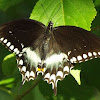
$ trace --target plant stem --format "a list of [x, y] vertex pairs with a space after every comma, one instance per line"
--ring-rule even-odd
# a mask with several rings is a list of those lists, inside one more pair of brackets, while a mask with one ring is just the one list
[[0, 90], [4, 91], [10, 95], [14, 97], [15, 95], [9, 90], [5, 88], [1, 87], [0, 86]]
[[34, 87], [38, 85], [38, 84], [42, 78], [41, 74], [40, 76], [39, 74], [38, 77], [34, 82], [32, 86], [33, 87], [31, 87], [27, 90], [21, 95], [17, 95], [15, 98], [15, 100], [21, 100], [21, 98], [22, 98], [30, 92]]

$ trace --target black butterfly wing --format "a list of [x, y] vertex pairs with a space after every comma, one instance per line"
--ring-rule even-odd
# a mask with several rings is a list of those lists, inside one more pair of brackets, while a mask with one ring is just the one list
[[57, 42], [61, 48], [64, 53], [67, 54], [68, 58], [68, 60], [72, 63], [76, 63], [84, 61], [87, 61], [88, 59], [97, 58], [95, 57], [100, 57], [100, 38], [88, 31], [84, 30], [84, 29], [72, 26], [61, 26], [54, 28], [53, 35], [54, 33], [54, 37]]
[[[24, 48], [33, 47], [35, 42], [38, 40], [42, 40], [38, 38], [42, 36], [43, 36], [43, 35], [45, 31], [45, 26], [41, 23], [37, 21], [28, 19], [19, 19], [21, 20], [12, 21], [1, 26], [0, 27], [0, 42], [7, 47], [10, 51], [15, 53], [17, 58], [17, 64], [20, 72], [22, 76], [22, 82], [24, 83], [26, 78], [26, 80], [28, 79], [29, 81], [29, 78], [32, 79], [30, 78], [34, 79], [36, 76], [36, 72], [35, 67], [30, 68], [30, 63], [29, 65], [26, 61], [25, 55], [24, 57], [25, 50], [23, 53], [23, 50]], [[30, 77], [28, 77], [27, 77], [29, 74], [30, 71]], [[34, 46], [33, 50], [35, 48]], [[35, 60], [35, 57], [34, 58]]]
[[[13, 52], [18, 50], [21, 51], [23, 47], [27, 47], [31, 45], [32, 45], [32, 42], [33, 44], [35, 40], [36, 41], [38, 37], [42, 34], [43, 34], [44, 30], [45, 30], [45, 26], [41, 23], [37, 21], [29, 19], [19, 19], [21, 20], [12, 21], [1, 26], [0, 27], [0, 40], [7, 48]], [[13, 49], [18, 48], [15, 50]], [[15, 53], [17, 54], [16, 51]]]

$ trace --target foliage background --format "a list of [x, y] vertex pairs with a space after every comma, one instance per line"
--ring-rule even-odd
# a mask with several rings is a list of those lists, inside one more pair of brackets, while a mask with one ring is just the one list
[[[100, 59], [94, 59], [80, 64], [76, 64], [75, 66], [75, 70], [77, 69], [81, 69], [80, 77], [81, 81], [81, 85], [78, 84], [72, 75], [67, 76], [63, 81], [59, 82], [58, 83], [58, 95], [56, 96], [55, 97], [51, 88], [51, 85], [49, 85], [45, 82], [42, 79], [39, 83], [32, 91], [28, 92], [26, 91], [34, 84], [34, 80], [27, 83], [20, 88], [21, 80], [21, 76], [16, 66], [16, 62], [15, 55], [10, 53], [5, 47], [0, 44], [0, 100], [6, 100], [4, 99], [11, 100], [61, 100], [99, 100], [100, 98], [100, 77], [99, 79], [100, 73]], [[17, 19], [22, 18], [28, 18], [35, 19], [42, 22], [46, 25], [51, 18], [54, 23], [54, 26], [63, 25], [74, 25], [88, 30], [92, 29], [92, 32], [97, 35], [100, 36], [100, 0], [49, 0], [0, 0], [0, 24], [6, 23], [6, 22]], [[47, 17], [41, 5], [42, 3], [48, 16], [48, 19]], [[54, 15], [58, 9], [59, 9], [58, 14]], [[59, 10], [60, 3], [62, 8], [60, 9]], [[54, 16], [53, 18], [51, 17]], [[29, 94], [24, 94], [27, 93]]]

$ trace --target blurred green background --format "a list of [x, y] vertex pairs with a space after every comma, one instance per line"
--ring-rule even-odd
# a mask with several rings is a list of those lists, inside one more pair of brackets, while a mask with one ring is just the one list
[[[51, 100], [100, 100], [100, 77], [99, 79], [100, 73], [100, 59], [94, 59], [87, 62], [84, 62], [80, 64], [76, 64], [74, 70], [79, 70], [81, 71], [80, 75], [81, 85], [78, 84], [74, 77], [75, 76], [70, 75], [66, 76], [66, 78], [62, 81], [58, 82], [58, 92], [57, 96], [54, 96], [51, 86], [42, 80], [30, 91], [27, 91], [34, 85], [35, 81], [26, 82], [25, 85], [24, 85], [20, 87], [21, 81], [21, 76], [19, 72], [17, 67], [15, 55], [10, 53], [4, 46], [0, 44], [0, 100]], [[46, 25], [47, 25], [50, 20], [52, 20], [54, 24], [54, 26], [65, 25], [71, 25], [81, 27], [87, 30], [91, 30], [92, 32], [93, 33], [99, 36], [100, 36], [100, 0], [0, 0], [0, 24], [3, 24], [9, 21], [15, 20], [16, 19], [29, 18], [34, 19], [40, 21]], [[41, 5], [42, 3], [44, 7], [44, 10]], [[59, 9], [60, 5], [62, 7]], [[45, 13], [44, 11], [45, 8]]]

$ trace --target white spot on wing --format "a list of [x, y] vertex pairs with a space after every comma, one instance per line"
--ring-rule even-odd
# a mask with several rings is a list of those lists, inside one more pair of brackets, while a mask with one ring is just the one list
[[83, 54], [83, 58], [86, 59], [88, 56], [85, 54]]
[[11, 42], [8, 42], [6, 45], [9, 47], [11, 44]]
[[23, 61], [22, 58], [19, 62], [19, 65], [23, 65]]
[[72, 58], [71, 57], [70, 61], [72, 64], [74, 62]]
[[76, 49], [73, 50], [76, 51]]
[[23, 43], [21, 43], [22, 49], [24, 47]]
[[65, 66], [63, 70], [65, 73], [67, 70], [68, 73], [66, 73], [64, 75], [64, 79], [66, 75], [68, 75], [69, 72], [70, 71], [68, 66]]
[[90, 52], [88, 52], [88, 56], [91, 57], [92, 55], [92, 53]]
[[[55, 74], [52, 74], [50, 77], [50, 82], [51, 80], [50, 85], [52, 82], [52, 89], [54, 89], [54, 84], [56, 80], [56, 78]], [[52, 79], [54, 82], [54, 83], [51, 81]]]
[[21, 73], [22, 71], [26, 72], [26, 67], [24, 65], [21, 69]]
[[56, 75], [56, 77], [59, 76], [62, 78], [63, 78], [63, 72], [62, 71], [58, 71]]
[[26, 75], [24, 76], [29, 78], [29, 72], [28, 70], [25, 74]]
[[23, 55], [21, 54], [17, 55], [20, 57]]
[[82, 60], [82, 58], [80, 55], [78, 56], [77, 57], [78, 60]]
[[88, 61], [88, 59], [85, 59], [85, 61]]
[[7, 39], [6, 39], [2, 42], [7, 43]]
[[12, 32], [13, 31], [9, 31], [10, 35]]
[[78, 60], [74, 57], [72, 57], [73, 61], [76, 62]]
[[10, 49], [13, 50], [14, 48], [13, 44], [12, 46], [11, 44]]
[[5, 39], [3, 37], [1, 38], [0, 39], [2, 41]]
[[19, 52], [18, 48], [15, 48], [14, 51], [16, 54], [19, 54]]
[[100, 52], [98, 52], [98, 55], [100, 55]]
[[18, 67], [19, 71], [21, 71], [21, 69], [22, 68]]
[[69, 71], [69, 67], [67, 66], [65, 66], [63, 70], [64, 71], [70, 72]]
[[44, 78], [48, 78], [49, 80], [50, 76], [50, 73], [47, 73], [44, 77]]
[[71, 52], [70, 50], [68, 53], [68, 57], [71, 53]]
[[85, 48], [87, 47], [85, 46], [84, 46]]
[[[25, 80], [25, 75], [22, 74], [22, 79], [23, 85], [25, 83], [24, 78]], [[24, 82], [23, 83], [23, 81], [24, 81]]]
[[95, 52], [92, 53], [94, 54], [92, 55], [97, 56], [97, 53]]
[[35, 74], [32, 70], [30, 73], [30, 76], [35, 77]]

